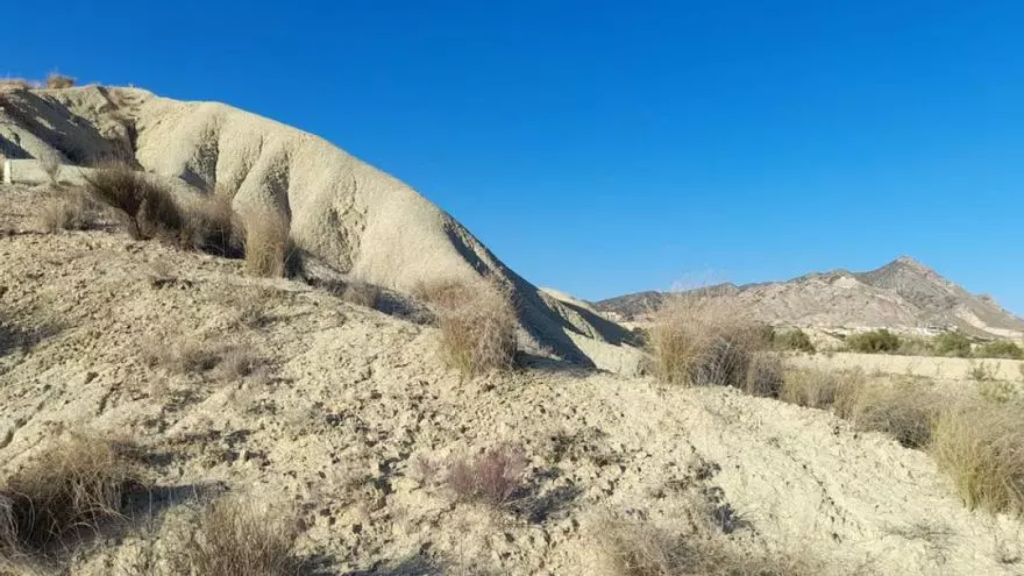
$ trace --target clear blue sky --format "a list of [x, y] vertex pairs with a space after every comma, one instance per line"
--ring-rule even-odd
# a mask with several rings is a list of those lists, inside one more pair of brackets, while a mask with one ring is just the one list
[[874, 268], [902, 254], [912, 255], [973, 291], [987, 291], [1018, 314], [1024, 309], [1024, 1], [725, 1], [477, 1], [197, 2], [61, 1], [46, 3], [12, 2], [5, 5], [1, 75], [38, 77], [55, 68], [86, 81], [137, 85], [173, 98], [223, 101], [314, 132], [404, 180], [461, 220], [501, 258], [531, 281], [595, 299], [646, 289], [665, 289], [696, 274], [740, 282], [786, 278], [813, 270]]

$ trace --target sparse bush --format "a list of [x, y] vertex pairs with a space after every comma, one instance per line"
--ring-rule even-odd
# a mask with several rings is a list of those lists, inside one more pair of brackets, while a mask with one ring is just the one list
[[827, 409], [838, 403], [841, 404], [860, 387], [864, 385], [865, 380], [862, 371], [832, 371], [808, 369], [802, 370], [791, 370], [786, 373], [783, 387], [779, 397], [783, 401], [811, 408]]
[[259, 510], [250, 502], [237, 497], [226, 497], [209, 503], [199, 516], [195, 529], [183, 533], [171, 546], [171, 573], [199, 576], [298, 576], [302, 569], [302, 564], [295, 551], [300, 526], [296, 520], [275, 510]]
[[0, 89], [7, 88], [25, 89], [38, 88], [38, 82], [20, 78], [0, 78]]
[[972, 346], [969, 338], [961, 332], [947, 332], [937, 336], [934, 341], [934, 351], [938, 356], [961, 357], [970, 357]]
[[795, 328], [780, 332], [774, 333], [773, 344], [777, 349], [786, 350], [794, 350], [813, 354], [816, 350], [808, 335], [802, 329]]
[[39, 552], [73, 530], [96, 525], [119, 514], [128, 490], [139, 483], [138, 467], [130, 447], [82, 435], [68, 435], [45, 449], [9, 478], [0, 490], [0, 559], [10, 559]]
[[978, 392], [981, 397], [987, 401], [997, 404], [1004, 404], [1015, 401], [1021, 397], [1021, 389], [1016, 384], [1006, 381], [979, 381], [978, 386]]
[[660, 379], [670, 384], [721, 385], [746, 388], [753, 356], [769, 346], [762, 332], [757, 325], [747, 320], [734, 308], [722, 302], [707, 298], [677, 295], [664, 304], [656, 313], [650, 335], [654, 369]]
[[253, 353], [251, 348], [247, 347], [237, 347], [229, 350], [219, 358], [217, 363], [222, 377], [229, 379], [237, 379], [252, 375], [259, 369], [262, 363], [261, 359]]
[[184, 218], [180, 208], [169, 190], [122, 161], [104, 165], [87, 174], [83, 171], [83, 177], [86, 181], [88, 190], [94, 198], [112, 208], [121, 218], [131, 237], [138, 240], [151, 239], [156, 237], [175, 238], [179, 237], [184, 225]]
[[947, 399], [922, 385], [911, 381], [876, 382], [865, 384], [849, 391], [835, 403], [836, 411], [839, 416], [850, 420], [858, 430], [883, 432], [895, 438], [901, 445], [911, 448], [922, 448], [928, 444], [933, 423], [940, 409], [947, 403]]
[[49, 89], [65, 89], [75, 86], [76, 80], [72, 77], [55, 72], [48, 74], [46, 81], [46, 87]]
[[251, 274], [264, 277], [284, 277], [287, 270], [287, 261], [292, 249], [290, 238], [290, 221], [288, 215], [280, 210], [272, 208], [253, 208], [245, 213], [242, 220], [244, 225], [246, 270]]
[[458, 282], [440, 282], [420, 285], [416, 290], [417, 295], [427, 300], [435, 308], [437, 325], [440, 331], [442, 357], [449, 366], [459, 370], [465, 377], [493, 370], [507, 370], [513, 368], [517, 342], [516, 335], [517, 321], [510, 290], [494, 281], [479, 281], [474, 283]]
[[674, 534], [634, 521], [606, 519], [597, 527], [598, 547], [597, 554], [602, 562], [598, 569], [602, 575], [617, 576], [799, 576], [825, 573], [816, 561], [780, 554], [750, 553], [721, 535], [703, 528], [692, 534]]
[[751, 358], [743, 388], [745, 392], [755, 396], [777, 398], [781, 393], [785, 380], [785, 372], [782, 359], [772, 353], [764, 352], [755, 355]]
[[979, 382], [995, 380], [995, 376], [994, 369], [984, 362], [975, 363], [971, 362], [966, 375], [968, 379], [979, 381]]
[[151, 368], [160, 367], [171, 373], [182, 374], [196, 374], [209, 371], [217, 367], [222, 360], [222, 352], [203, 342], [185, 340], [168, 342], [164, 340], [152, 339], [142, 345], [142, 360]]
[[364, 282], [352, 280], [347, 282], [339, 295], [345, 301], [360, 306], [371, 308], [377, 308], [381, 292], [377, 286]]
[[97, 208], [92, 200], [77, 190], [69, 189], [55, 191], [40, 201], [39, 224], [45, 231], [54, 232], [62, 230], [86, 230], [95, 226], [98, 217]]
[[935, 347], [933, 341], [924, 337], [908, 336], [900, 337], [899, 347], [892, 353], [907, 356], [932, 356], [936, 354]]
[[950, 475], [967, 508], [981, 508], [994, 513], [1004, 512], [1018, 516], [1024, 514], [1024, 423], [1019, 407], [1011, 404], [996, 406], [989, 404], [975, 404], [945, 411], [937, 420], [934, 429], [931, 450], [940, 468]]
[[900, 346], [900, 338], [895, 334], [885, 329], [879, 329], [848, 336], [845, 342], [847, 347], [852, 351], [866, 353], [889, 353], [896, 352]]
[[190, 248], [217, 255], [236, 258], [243, 256], [244, 246], [244, 232], [242, 224], [233, 211], [233, 195], [225, 190], [219, 189], [212, 193], [201, 197], [183, 208], [183, 221], [179, 244], [183, 248]]
[[982, 358], [1024, 360], [1024, 349], [1012, 342], [1008, 341], [992, 341], [984, 344], [977, 349], [975, 356]]
[[494, 506], [505, 504], [521, 486], [528, 462], [523, 449], [519, 446], [508, 444], [500, 444], [472, 458], [458, 458], [450, 464], [446, 480], [448, 486], [459, 500], [484, 503]]

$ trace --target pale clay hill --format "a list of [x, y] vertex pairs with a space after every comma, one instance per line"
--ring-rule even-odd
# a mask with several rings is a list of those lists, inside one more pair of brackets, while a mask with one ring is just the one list
[[[298, 552], [312, 574], [622, 576], [608, 560], [609, 517], [685, 542], [710, 538], [742, 557], [780, 556], [802, 560], [802, 575], [1017, 575], [1024, 564], [1024, 524], [1015, 516], [968, 510], [932, 457], [877, 432], [862, 432], [831, 413], [746, 395], [734, 389], [669, 387], [649, 377], [586, 369], [592, 358], [625, 358], [630, 349], [607, 336], [623, 329], [595, 315], [587, 304], [552, 290], [539, 291], [507, 270], [452, 219], [410, 189], [312, 136], [224, 106], [173, 102], [131, 89], [86, 89], [3, 93], [0, 135], [24, 182], [0, 188], [0, 479], [10, 478], [62, 434], [86, 433], [133, 441], [145, 455], [149, 497], [121, 523], [82, 535], [78, 545], [35, 573], [93, 576], [157, 574], [172, 535], [188, 529], [199, 501], [224, 493], [294, 513], [300, 521]], [[489, 270], [510, 280], [533, 307], [522, 314], [527, 351], [574, 360], [465, 379], [438, 359], [438, 328], [350, 303], [300, 280], [247, 278], [242, 262], [131, 239], [112, 227], [45, 234], [37, 216], [51, 186], [31, 181], [32, 158], [59, 152], [65, 162], [86, 163], [100, 152], [133, 153], [143, 167], [202, 189], [212, 177], [239, 187], [237, 202], [275, 202], [293, 214], [293, 230], [304, 248], [340, 270], [404, 291], [424, 277]], [[523, 446], [526, 478], [507, 504], [495, 508], [455, 499], [442, 474], [452, 459], [504, 443]], [[903, 366], [904, 358], [887, 357], [871, 371], [882, 381], [913, 370], [935, 378], [929, 387], [965, 395], [964, 359], [912, 359], [928, 365]], [[217, 367], [185, 371], [152, 357], [178, 357], [191, 349], [214, 355]], [[1016, 386], [1021, 363], [1000, 361], [997, 375], [1006, 387]], [[392, 219], [409, 227], [407, 235], [387, 230]], [[833, 359], [820, 354], [802, 360], [825, 365]]]
[[[542, 292], [504, 265], [459, 223], [404, 183], [362, 162], [319, 137], [219, 103], [171, 101], [142, 90], [91, 86], [61, 90], [10, 90], [0, 93], [0, 151], [13, 160], [15, 181], [45, 181], [35, 162], [17, 160], [54, 158], [62, 164], [85, 166], [113, 158], [130, 159], [144, 170], [170, 179], [186, 194], [207, 193], [219, 185], [235, 192], [234, 207], [241, 212], [255, 205], [272, 207], [291, 215], [293, 241], [308, 259], [332, 268], [348, 277], [407, 293], [421, 283], [442, 280], [466, 280], [488, 275], [511, 287], [518, 305], [522, 343], [526, 352], [620, 372], [635, 373], [639, 359], [628, 332], [590, 311]], [[74, 180], [76, 170], [67, 166], [60, 174]]]
[[[721, 284], [700, 289], [713, 297], [730, 300], [762, 321], [777, 325], [837, 330], [886, 328], [911, 332], [934, 332], [959, 330], [978, 337], [1024, 339], [1024, 320], [1002, 308], [990, 298], [972, 294], [916, 260], [903, 256], [876, 270], [859, 273], [842, 270], [810, 274], [787, 281], [743, 285]], [[661, 305], [667, 294], [662, 292], [642, 292], [603, 300], [594, 305], [598, 311], [618, 320], [632, 320], [644, 317]]]

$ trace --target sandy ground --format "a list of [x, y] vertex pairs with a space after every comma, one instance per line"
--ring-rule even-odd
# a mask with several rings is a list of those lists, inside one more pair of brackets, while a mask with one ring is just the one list
[[[0, 228], [16, 232], [0, 236], [0, 308], [20, 326], [36, 328], [34, 345], [15, 346], [0, 356], [0, 477], [12, 472], [63, 429], [93, 430], [135, 439], [155, 455], [151, 479], [168, 494], [188, 495], [197, 487], [215, 485], [296, 510], [304, 521], [301, 552], [319, 558], [323, 574], [599, 574], [600, 563], [595, 534], [605, 513], [628, 515], [668, 530], [684, 530], [696, 499], [718, 511], [732, 532], [728, 537], [748, 550], [781, 550], [821, 560], [825, 574], [1024, 574], [1024, 529], [1019, 521], [966, 510], [928, 455], [876, 434], [857, 433], [828, 413], [745, 396], [731, 390], [664, 388], [653, 381], [549, 365], [464, 382], [436, 360], [436, 330], [353, 305], [297, 282], [244, 279], [239, 262], [177, 251], [105, 231], [41, 234], [32, 232], [31, 205], [15, 201], [23, 197], [4, 189]], [[423, 479], [417, 459], [439, 462], [501, 442], [521, 443], [530, 461], [526, 484], [510, 505], [498, 510], [456, 501], [440, 482]], [[179, 374], [145, 363], [149, 353], [190, 344], [212, 350], [246, 352], [262, 366], [253, 376], [233, 377], [218, 372]], [[131, 561], [136, 535], [101, 539], [72, 562], [71, 574], [109, 574]]]
[[793, 363], [802, 366], [826, 369], [860, 369], [871, 375], [877, 374], [882, 375], [911, 376], [971, 383], [977, 381], [979, 376], [985, 379], [1012, 382], [1024, 382], [1024, 362], [1005, 359], [977, 359], [849, 353], [842, 352], [794, 356]]

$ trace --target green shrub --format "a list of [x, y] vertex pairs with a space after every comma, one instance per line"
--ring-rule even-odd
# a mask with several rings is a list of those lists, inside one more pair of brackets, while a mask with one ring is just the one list
[[866, 353], [890, 353], [895, 352], [900, 348], [901, 342], [899, 337], [886, 329], [880, 329], [852, 335], [846, 338], [846, 346], [852, 351]]
[[809, 353], [813, 353], [817, 350], [806, 333], [802, 330], [798, 328], [793, 329], [780, 333], [775, 333], [773, 340], [773, 344], [777, 349], [788, 350], [796, 350]]
[[947, 332], [936, 337], [934, 341], [934, 351], [938, 356], [961, 357], [969, 357], [971, 354], [971, 341], [967, 336], [960, 332]]
[[976, 351], [975, 356], [982, 358], [999, 358], [1019, 360], [1024, 360], [1024, 349], [1012, 342], [1006, 341], [993, 341], [983, 345]]

